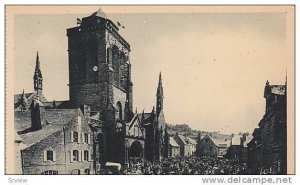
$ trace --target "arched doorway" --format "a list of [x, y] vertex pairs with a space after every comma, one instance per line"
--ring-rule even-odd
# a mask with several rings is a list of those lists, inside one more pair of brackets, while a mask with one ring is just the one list
[[143, 157], [143, 149], [142, 144], [138, 141], [134, 141], [131, 145], [129, 149], [129, 157]]

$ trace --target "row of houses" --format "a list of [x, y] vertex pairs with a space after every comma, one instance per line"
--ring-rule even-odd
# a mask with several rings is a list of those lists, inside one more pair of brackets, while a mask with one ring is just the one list
[[169, 146], [170, 152], [169, 151], [170, 157], [183, 156], [188, 156], [195, 155], [200, 157], [203, 156], [209, 156], [223, 158], [231, 159], [239, 161], [241, 163], [247, 163], [248, 157], [248, 152], [247, 145], [253, 137], [247, 133], [232, 134], [230, 137], [215, 137], [211, 135], [205, 135], [201, 137], [200, 132], [196, 140], [190, 137], [186, 136], [176, 133], [172, 138], [171, 136], [169, 142], [170, 148]]
[[176, 135], [172, 137], [170, 137], [169, 142], [169, 157], [185, 156], [189, 156], [194, 155], [196, 151], [197, 141], [189, 137], [181, 135], [177, 133], [176, 134]]

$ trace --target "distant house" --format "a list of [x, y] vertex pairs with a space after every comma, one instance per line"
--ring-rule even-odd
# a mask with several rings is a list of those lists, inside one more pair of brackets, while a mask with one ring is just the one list
[[225, 156], [228, 159], [233, 159], [237, 160], [241, 163], [247, 163], [248, 159], [248, 152], [247, 145], [251, 140], [253, 137], [248, 134], [244, 133], [245, 134], [240, 133], [240, 134], [232, 136], [231, 142], [227, 152]]
[[227, 152], [225, 156], [228, 159], [236, 159], [236, 161], [239, 157], [240, 150], [242, 146], [241, 143], [241, 134], [237, 135], [236, 134], [232, 134], [231, 142]]
[[179, 135], [177, 132], [176, 135], [173, 137], [176, 142], [180, 147], [180, 155], [183, 156], [188, 156], [189, 154], [189, 145], [186, 141], [186, 139], [183, 135]]
[[192, 155], [195, 154], [196, 150], [196, 146], [197, 144], [196, 140], [193, 139], [189, 137], [186, 137], [185, 140], [188, 145], [188, 155]]
[[169, 153], [170, 157], [176, 157], [180, 155], [180, 147], [174, 139], [175, 138], [171, 137], [169, 139], [169, 147], [170, 145], [169, 149]]
[[212, 138], [213, 142], [218, 146], [218, 156], [220, 157], [224, 157], [226, 154], [230, 145], [231, 141], [230, 139], [224, 138], [226, 139], [222, 138]]
[[218, 147], [214, 142], [212, 138], [208, 135], [206, 135], [198, 142], [197, 149], [200, 152], [197, 152], [197, 155], [200, 156], [210, 156], [217, 157], [218, 155]]

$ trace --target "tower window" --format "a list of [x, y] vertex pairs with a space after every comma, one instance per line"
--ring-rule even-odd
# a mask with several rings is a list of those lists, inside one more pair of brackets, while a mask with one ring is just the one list
[[122, 105], [119, 101], [117, 104], [117, 109], [118, 113], [117, 118], [120, 120], [122, 120]]

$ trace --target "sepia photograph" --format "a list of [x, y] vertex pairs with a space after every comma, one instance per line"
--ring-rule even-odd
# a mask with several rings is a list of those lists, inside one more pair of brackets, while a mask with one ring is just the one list
[[266, 6], [207, 6], [201, 5], [185, 6], [181, 5], [131, 6], [110, 5], [76, 6], [68, 5], [5, 5], [5, 94], [5, 120], [5, 174], [17, 175], [291, 175], [295, 174], [295, 35], [295, 9], [294, 5]]

